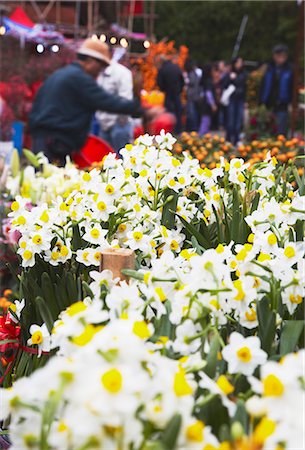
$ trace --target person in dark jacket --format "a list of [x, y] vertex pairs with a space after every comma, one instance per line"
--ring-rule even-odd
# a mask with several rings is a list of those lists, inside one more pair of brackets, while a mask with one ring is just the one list
[[200, 88], [200, 80], [197, 74], [195, 69], [195, 65], [193, 61], [189, 59], [187, 59], [184, 66], [185, 71], [186, 87], [187, 104], [186, 105], [186, 131], [197, 131], [199, 126], [199, 111], [198, 104], [199, 106]]
[[227, 140], [235, 145], [239, 141], [239, 137], [243, 124], [244, 110], [244, 106], [246, 94], [246, 86], [247, 76], [243, 67], [243, 60], [240, 56], [232, 60], [232, 68], [224, 84], [226, 89], [233, 85], [234, 90], [230, 96], [227, 108], [226, 137]]
[[163, 57], [163, 63], [161, 67], [158, 72], [157, 79], [157, 83], [160, 88], [165, 94], [165, 107], [167, 111], [175, 115], [176, 121], [175, 132], [179, 134], [182, 130], [182, 122], [181, 118], [182, 116], [181, 93], [183, 89], [184, 85], [184, 80], [182, 72], [179, 66], [172, 61], [170, 56], [167, 55]]
[[288, 107], [292, 99], [293, 72], [288, 60], [288, 47], [285, 45], [278, 45], [273, 48], [273, 60], [268, 67], [263, 80], [261, 92], [261, 103], [266, 105], [274, 114], [277, 122], [277, 132], [286, 136], [288, 128]]
[[144, 113], [137, 100], [130, 100], [108, 93], [97, 84], [95, 80], [99, 73], [109, 65], [110, 59], [107, 45], [97, 40], [86, 39], [78, 51], [78, 60], [56, 71], [47, 79], [39, 90], [34, 102], [30, 117], [30, 130], [32, 138], [32, 149], [34, 153], [43, 151], [50, 161], [64, 165], [66, 157], [75, 151], [79, 151], [84, 145], [90, 130], [93, 114], [98, 110], [123, 114], [128, 114], [139, 117]]
[[208, 63], [203, 69], [203, 73], [200, 85], [201, 88], [200, 93], [199, 109], [200, 113], [200, 123], [198, 133], [201, 137], [202, 136], [207, 133], [211, 130], [212, 120], [213, 114], [215, 114], [217, 110], [216, 94], [215, 87], [212, 80], [212, 66]]

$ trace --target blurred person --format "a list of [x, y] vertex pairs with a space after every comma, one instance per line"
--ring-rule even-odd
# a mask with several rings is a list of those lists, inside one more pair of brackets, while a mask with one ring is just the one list
[[211, 76], [212, 66], [210, 65], [206, 65], [203, 70], [203, 76], [201, 82], [201, 88], [199, 105], [200, 115], [200, 123], [198, 132], [200, 136], [202, 136], [207, 133], [211, 130], [212, 118], [213, 114], [215, 114], [217, 110], [217, 106], [215, 94], [215, 89], [214, 85], [212, 81], [212, 74]]
[[191, 59], [187, 59], [184, 66], [186, 77], [185, 75], [186, 93], [187, 98], [186, 113], [186, 131], [197, 131], [199, 124], [199, 115], [198, 104], [200, 92], [200, 80], [196, 72], [194, 63]]
[[30, 116], [30, 131], [32, 138], [32, 149], [35, 154], [42, 150], [51, 162], [56, 162], [61, 165], [65, 164], [66, 156], [81, 149], [85, 143], [88, 136], [93, 115], [98, 110], [121, 114], [129, 114], [135, 116], [140, 116], [144, 114], [144, 119], [157, 112], [153, 110], [147, 114], [141, 107], [138, 100], [128, 100], [119, 96], [108, 93], [96, 83], [96, 79], [102, 70], [110, 65], [110, 57], [107, 44], [89, 38], [84, 41], [77, 53], [76, 61], [56, 71], [43, 83], [36, 96]]
[[[126, 115], [122, 115], [107, 113], [109, 112], [98, 111], [96, 114], [96, 118], [99, 125], [99, 136], [108, 142], [116, 152], [116, 153], [128, 143], [132, 141], [133, 133], [133, 126], [130, 116]], [[97, 79], [98, 85], [104, 89], [107, 93], [118, 95], [129, 100], [133, 99], [133, 82], [132, 73], [129, 69], [118, 62], [112, 57], [111, 62], [105, 70], [100, 73]]]
[[286, 135], [288, 130], [288, 107], [292, 100], [293, 72], [290, 64], [288, 61], [288, 46], [280, 44], [275, 46], [273, 49], [273, 61], [269, 64], [262, 83], [261, 94], [261, 103], [263, 104], [274, 113], [277, 125], [277, 132], [280, 134]]
[[224, 86], [225, 89], [230, 88], [232, 92], [230, 94], [227, 109], [226, 138], [228, 141], [236, 145], [239, 140], [240, 133], [243, 125], [244, 111], [244, 107], [246, 95], [246, 86], [247, 76], [244, 70], [244, 63], [242, 57], [238, 57], [232, 60], [232, 67], [230, 72], [225, 79]]
[[167, 111], [175, 115], [176, 121], [175, 131], [178, 135], [182, 130], [182, 114], [181, 95], [184, 85], [184, 80], [182, 72], [178, 64], [174, 63], [171, 55], [162, 55], [162, 63], [157, 76], [157, 82], [159, 87], [165, 94], [165, 107]]
[[211, 66], [211, 78], [213, 86], [213, 91], [214, 97], [216, 104], [217, 109], [214, 110], [212, 114], [212, 119], [211, 128], [214, 129], [218, 129], [219, 125], [219, 113], [220, 101], [223, 89], [222, 84], [221, 71], [219, 70], [219, 66], [217, 62], [213, 62]]
[[[218, 69], [220, 73], [219, 87], [221, 96], [223, 92], [225, 87], [227, 76], [231, 69], [230, 63], [226, 61], [222, 60], [218, 62]], [[227, 109], [219, 100], [218, 111], [218, 127], [222, 130], [226, 128], [226, 123]]]

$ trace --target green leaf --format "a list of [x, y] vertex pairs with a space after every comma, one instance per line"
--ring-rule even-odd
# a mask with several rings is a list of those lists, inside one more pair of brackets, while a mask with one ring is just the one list
[[293, 352], [297, 350], [297, 345], [300, 337], [304, 329], [305, 324], [303, 320], [290, 320], [285, 322], [282, 330], [280, 342], [280, 354], [283, 355]]
[[155, 321], [155, 334], [158, 336], [166, 336], [171, 337], [172, 324], [171, 323], [169, 319], [169, 316], [171, 312], [171, 305], [168, 299], [165, 303], [166, 312], [167, 313], [162, 315], [160, 319]]
[[195, 237], [200, 245], [204, 248], [210, 248], [210, 244], [203, 234], [201, 234], [192, 224], [188, 222], [181, 216], [177, 214], [177, 215], [183, 224], [185, 228], [189, 233], [191, 236], [195, 236]]
[[203, 369], [206, 374], [211, 378], [214, 378], [216, 372], [216, 368], [218, 359], [217, 360], [217, 355], [220, 349], [220, 343], [219, 338], [215, 333], [211, 341], [209, 353], [207, 359], [207, 363], [204, 369]]
[[70, 272], [69, 271], [66, 275], [66, 286], [70, 305], [78, 301], [79, 300], [81, 300], [78, 296], [77, 282], [72, 273]]
[[233, 419], [233, 422], [239, 422], [242, 426], [244, 430], [247, 430], [248, 422], [248, 415], [246, 410], [244, 401], [240, 400], [238, 400], [237, 403], [237, 409], [235, 415]]
[[[171, 189], [167, 188], [164, 193], [164, 197], [165, 203], [163, 207], [161, 220], [161, 224], [163, 225], [168, 229], [173, 229], [175, 225], [175, 214], [177, 209], [178, 195], [176, 192]], [[171, 200], [167, 201], [168, 200], [171, 196]]]
[[91, 289], [88, 284], [84, 281], [82, 281], [82, 286], [84, 293], [90, 297], [91, 299], [95, 296], [94, 295]]
[[241, 214], [241, 204], [239, 194], [237, 189], [234, 185], [233, 192], [233, 198], [232, 215], [232, 219], [231, 236], [232, 240], [237, 243], [240, 243], [240, 233], [239, 231], [240, 227], [240, 223], [242, 219]]
[[72, 242], [71, 241], [72, 247], [72, 249], [75, 251], [81, 248], [82, 248], [82, 237], [81, 239], [79, 224], [77, 223], [73, 223], [72, 227], [73, 231]]
[[199, 244], [195, 236], [192, 236], [191, 238], [191, 242], [193, 247], [196, 251], [199, 254], [197, 255], [202, 255], [203, 251], [204, 253], [204, 248]]
[[34, 153], [27, 149], [23, 149], [23, 153], [28, 160], [35, 168], [39, 168], [40, 164], [39, 164], [37, 156]]
[[43, 297], [47, 303], [50, 311], [54, 320], [55, 321], [58, 316], [59, 312], [61, 311], [55, 294], [54, 286], [48, 274], [49, 273], [43, 272], [41, 279], [41, 287], [42, 289]]
[[144, 445], [141, 448], [141, 450], [166, 450], [162, 442], [158, 441], [146, 441]]
[[293, 173], [298, 186], [299, 192], [299, 193], [302, 197], [305, 193], [305, 180], [303, 175], [302, 178], [301, 178], [296, 167], [293, 168]]
[[164, 432], [163, 433], [161, 440], [162, 443], [167, 450], [173, 450], [176, 448], [176, 444], [180, 429], [181, 425], [182, 419], [180, 414], [175, 414], [169, 422], [166, 427]]
[[273, 341], [275, 336], [276, 326], [276, 316], [275, 312], [270, 310], [268, 298], [264, 297], [263, 299], [257, 302], [257, 313], [259, 326], [258, 327], [258, 333], [262, 344], [262, 348], [270, 355]]
[[259, 202], [260, 197], [260, 193], [256, 193], [256, 194], [252, 201], [250, 213], [251, 214], [255, 211], [257, 210]]
[[35, 300], [35, 304], [37, 308], [42, 319], [45, 323], [49, 332], [50, 334], [53, 328], [54, 320], [50, 311], [45, 301], [42, 297], [36, 297]]

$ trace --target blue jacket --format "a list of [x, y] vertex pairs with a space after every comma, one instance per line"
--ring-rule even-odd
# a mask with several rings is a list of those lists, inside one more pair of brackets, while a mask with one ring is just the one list
[[[284, 64], [283, 66], [276, 68], [275, 64], [271, 63], [268, 68], [265, 74], [262, 86], [261, 95], [261, 102], [269, 106], [287, 106], [291, 102], [292, 96], [292, 81], [293, 75], [292, 70], [289, 64]], [[272, 98], [274, 93], [273, 94], [274, 85], [275, 81], [276, 71], [278, 71], [278, 88], [275, 94], [275, 98]]]
[[73, 150], [78, 150], [83, 146], [89, 133], [92, 117], [96, 110], [100, 110], [109, 112], [127, 114], [139, 117], [142, 113], [142, 109], [137, 100], [128, 100], [118, 96], [108, 93], [97, 85], [96, 81], [82, 69], [81, 65], [76, 62], [64, 67], [54, 72], [45, 82], [39, 90], [35, 99], [30, 116], [30, 130], [32, 135], [37, 136], [50, 136], [60, 139]]

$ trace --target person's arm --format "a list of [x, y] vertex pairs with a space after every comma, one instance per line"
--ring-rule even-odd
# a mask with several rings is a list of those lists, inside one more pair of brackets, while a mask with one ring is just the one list
[[99, 87], [95, 80], [88, 75], [83, 74], [75, 80], [75, 94], [78, 95], [79, 101], [90, 110], [94, 112], [99, 110], [119, 114], [127, 114], [136, 117], [142, 116], [144, 112], [138, 100], [129, 100], [114, 94], [107, 93], [102, 87]]

